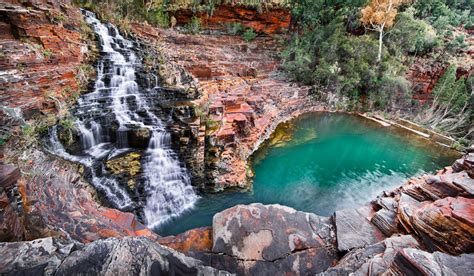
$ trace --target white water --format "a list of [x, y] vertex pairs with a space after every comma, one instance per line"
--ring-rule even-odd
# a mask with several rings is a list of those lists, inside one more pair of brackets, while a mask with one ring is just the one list
[[[79, 100], [75, 115], [78, 119], [75, 124], [81, 136], [82, 148], [81, 156], [70, 155], [58, 140], [56, 127], [52, 132], [51, 139], [52, 152], [66, 159], [81, 163], [91, 168], [91, 183], [106, 196], [108, 200], [117, 208], [122, 209], [132, 208], [135, 204], [132, 200], [127, 189], [106, 172], [103, 164], [104, 160], [129, 150], [128, 131], [147, 128], [151, 135], [149, 145], [142, 158], [144, 185], [147, 200], [143, 210], [148, 227], [154, 227], [192, 207], [198, 198], [190, 182], [187, 172], [181, 165], [171, 148], [170, 136], [166, 131], [162, 122], [150, 109], [151, 107], [144, 94], [149, 92], [139, 87], [136, 81], [135, 68], [138, 64], [137, 58], [132, 49], [133, 43], [122, 37], [114, 25], [101, 23], [92, 12], [85, 11], [86, 20], [93, 28], [99, 38], [102, 55], [97, 66], [97, 79], [93, 92], [83, 95]], [[110, 115], [112, 113], [118, 125], [115, 139], [108, 138], [110, 126], [101, 125], [101, 117]]]

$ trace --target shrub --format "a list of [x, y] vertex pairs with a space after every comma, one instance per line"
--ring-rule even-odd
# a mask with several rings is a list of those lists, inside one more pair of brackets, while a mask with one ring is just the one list
[[194, 16], [193, 16], [189, 22], [184, 26], [187, 33], [193, 34], [197, 34], [200, 32], [201, 28], [201, 22], [199, 18]]
[[248, 28], [242, 35], [243, 39], [248, 42], [253, 41], [257, 36], [257, 35], [252, 28]]
[[239, 22], [229, 22], [231, 23], [227, 23], [225, 26], [227, 33], [231, 35], [239, 35], [243, 33], [244, 31], [244, 26]]
[[397, 17], [397, 23], [388, 35], [386, 44], [393, 53], [399, 49], [406, 54], [423, 54], [428, 52], [440, 45], [440, 41], [437, 36], [436, 30], [423, 20], [415, 19], [414, 14], [415, 10], [410, 8], [401, 13]]
[[447, 46], [446, 47], [448, 51], [454, 54], [457, 52], [459, 52], [461, 50], [467, 49], [469, 45], [466, 43], [465, 42], [465, 36], [463, 35], [459, 35], [449, 42]]

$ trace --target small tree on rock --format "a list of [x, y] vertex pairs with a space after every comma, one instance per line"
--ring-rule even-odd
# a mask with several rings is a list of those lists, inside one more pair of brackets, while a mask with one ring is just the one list
[[395, 18], [397, 14], [397, 8], [404, 3], [408, 2], [410, 0], [371, 0], [367, 6], [361, 10], [362, 14], [361, 22], [369, 29], [375, 31], [379, 32], [379, 47], [378, 51], [377, 62], [381, 61], [384, 31], [389, 28], [393, 26], [395, 22]]

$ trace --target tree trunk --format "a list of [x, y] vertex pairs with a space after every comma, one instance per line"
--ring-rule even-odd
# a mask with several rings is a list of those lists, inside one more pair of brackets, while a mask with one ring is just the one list
[[377, 62], [381, 62], [382, 54], [383, 38], [383, 31], [384, 27], [382, 26], [379, 30], [379, 46], [378, 51]]

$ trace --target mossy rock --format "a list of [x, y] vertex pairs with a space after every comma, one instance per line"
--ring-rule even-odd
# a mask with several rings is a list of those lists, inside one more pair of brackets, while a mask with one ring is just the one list
[[141, 170], [141, 153], [137, 152], [133, 152], [126, 154], [107, 161], [106, 164], [107, 169], [111, 171], [112, 173], [117, 175], [121, 174], [125, 174], [126, 176], [133, 177], [137, 175]]

